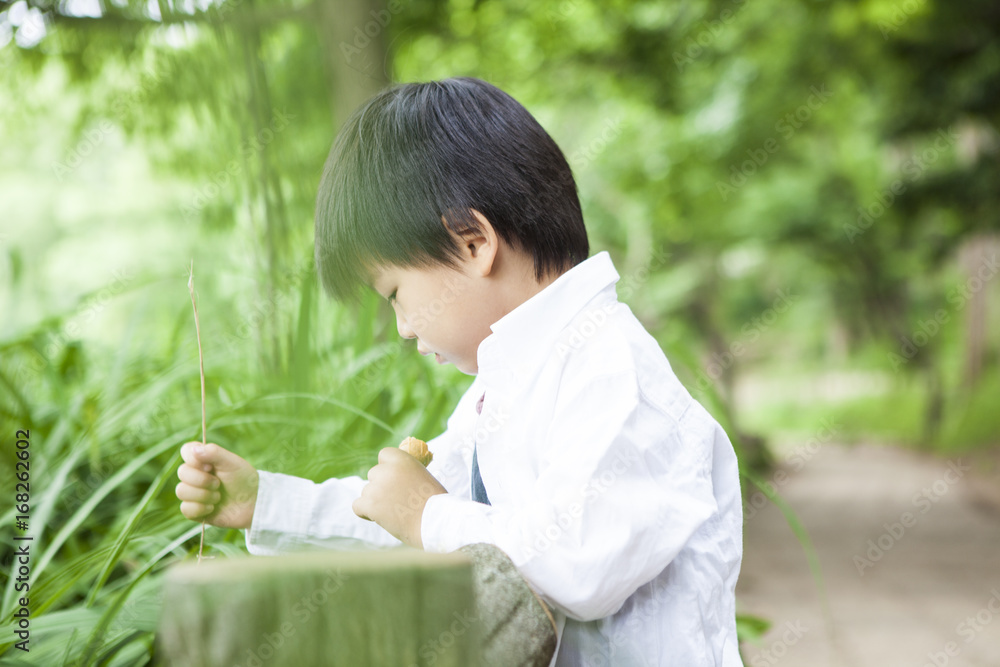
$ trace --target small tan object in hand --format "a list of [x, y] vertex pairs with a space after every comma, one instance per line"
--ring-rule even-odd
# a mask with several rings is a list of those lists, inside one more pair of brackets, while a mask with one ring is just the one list
[[429, 451], [425, 442], [414, 437], [410, 436], [403, 440], [399, 448], [418, 459], [422, 465], [426, 466], [433, 460], [433, 454]]

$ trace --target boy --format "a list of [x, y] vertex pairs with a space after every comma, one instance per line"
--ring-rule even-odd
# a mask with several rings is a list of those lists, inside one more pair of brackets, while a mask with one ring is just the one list
[[393, 87], [375, 96], [348, 121], [334, 144], [322, 178], [316, 209], [316, 258], [321, 284], [335, 298], [349, 298], [367, 283], [388, 300], [395, 312], [400, 336], [418, 339], [417, 349], [476, 377], [440, 435], [428, 444], [435, 457], [427, 468], [395, 447], [383, 449], [367, 478], [331, 479], [322, 484], [261, 470], [217, 445], [184, 444], [177, 493], [186, 517], [244, 530], [251, 554], [276, 554], [309, 544], [331, 547], [409, 545], [441, 553], [482, 541], [504, 550], [531, 586], [553, 607], [561, 633], [555, 665], [741, 665], [736, 639], [734, 593], [742, 552], [742, 514], [736, 458], [724, 431], [680, 384], [659, 347], [614, 292], [618, 276], [606, 252], [591, 257], [572, 174], [559, 148], [528, 112], [504, 92], [482, 81], [463, 78]]

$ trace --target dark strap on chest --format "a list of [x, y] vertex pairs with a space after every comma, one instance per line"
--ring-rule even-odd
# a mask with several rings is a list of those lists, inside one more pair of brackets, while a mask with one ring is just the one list
[[[478, 463], [477, 447], [474, 443], [474, 448], [471, 469], [471, 495], [473, 500], [485, 504], [490, 505], [486, 490], [483, 483]], [[477, 401], [476, 408], [478, 413], [481, 415], [485, 394]]]

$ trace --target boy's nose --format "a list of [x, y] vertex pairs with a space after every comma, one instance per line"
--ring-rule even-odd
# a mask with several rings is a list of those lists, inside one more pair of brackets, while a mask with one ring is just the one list
[[404, 318], [397, 314], [397, 331], [402, 338], [409, 339], [416, 338], [416, 334], [410, 327]]

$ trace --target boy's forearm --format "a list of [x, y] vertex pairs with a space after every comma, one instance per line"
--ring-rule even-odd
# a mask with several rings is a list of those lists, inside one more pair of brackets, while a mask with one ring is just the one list
[[275, 555], [311, 546], [330, 548], [386, 547], [400, 545], [399, 541], [376, 525], [358, 518], [350, 507], [365, 482], [359, 477], [336, 478], [317, 484], [312, 481], [279, 473], [259, 471], [260, 480], [252, 524], [246, 532], [246, 545], [252, 555]]

